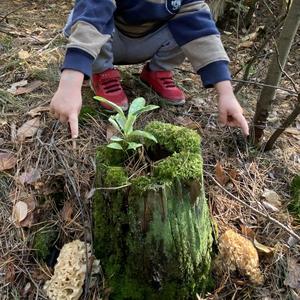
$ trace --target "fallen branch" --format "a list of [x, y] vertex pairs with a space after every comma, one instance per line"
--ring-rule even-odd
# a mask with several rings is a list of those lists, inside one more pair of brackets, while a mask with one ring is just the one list
[[274, 218], [267, 214], [266, 214], [255, 208], [250, 205], [234, 195], [222, 186], [210, 173], [206, 172], [205, 172], [214, 182], [219, 187], [227, 194], [235, 200], [253, 211], [257, 214], [267, 219], [271, 222], [275, 224], [287, 232], [299, 242], [300, 242], [300, 236], [297, 234], [291, 229]]

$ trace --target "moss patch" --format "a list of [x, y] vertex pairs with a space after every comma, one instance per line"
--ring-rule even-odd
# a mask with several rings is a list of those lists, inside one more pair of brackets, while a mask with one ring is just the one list
[[183, 127], [177, 126], [170, 124], [164, 123], [157, 121], [155, 121], [150, 123], [145, 127], [145, 131], [149, 132], [154, 135], [157, 139], [159, 144], [165, 148], [172, 153], [177, 152], [183, 152], [181, 151], [188, 152], [198, 153], [201, 149], [201, 139], [197, 132], [193, 130]]
[[106, 174], [104, 178], [104, 185], [107, 187], [114, 187], [121, 186], [126, 184], [128, 180], [128, 177], [124, 169], [121, 167], [111, 166], [113, 167], [107, 167], [106, 172]]
[[155, 168], [154, 174], [158, 180], [163, 182], [176, 179], [183, 180], [190, 180], [202, 177], [202, 158], [200, 154], [195, 153], [183, 152], [180, 153], [175, 153], [171, 156], [160, 162]]
[[83, 106], [80, 113], [79, 117], [79, 121], [82, 123], [86, 122], [86, 121], [92, 117], [94, 117], [98, 115], [99, 114], [98, 110], [92, 107], [88, 106]]
[[53, 229], [45, 229], [36, 233], [34, 238], [33, 247], [33, 248], [36, 252], [37, 257], [44, 260], [47, 258], [50, 253], [50, 250], [53, 245], [53, 244], [57, 237], [57, 231]]

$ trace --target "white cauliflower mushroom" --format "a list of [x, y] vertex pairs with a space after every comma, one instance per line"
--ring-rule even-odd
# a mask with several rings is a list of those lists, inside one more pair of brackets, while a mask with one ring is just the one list
[[[45, 291], [50, 300], [75, 300], [79, 299], [83, 291], [83, 287], [86, 274], [87, 270], [86, 261], [86, 247], [85, 243], [79, 240], [76, 240], [71, 242], [64, 245], [61, 250], [57, 262], [55, 266], [54, 273], [50, 280], [46, 281], [44, 288]], [[88, 258], [92, 257], [91, 256], [91, 247], [88, 243], [87, 247], [88, 253]], [[94, 261], [93, 267], [99, 265], [99, 261]]]

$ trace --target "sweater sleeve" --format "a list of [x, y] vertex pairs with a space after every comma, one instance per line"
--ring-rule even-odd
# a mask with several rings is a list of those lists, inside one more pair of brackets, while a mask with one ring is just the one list
[[204, 1], [190, 0], [183, 0], [181, 8], [176, 14], [168, 23], [169, 28], [174, 38], [185, 54], [190, 61], [194, 69], [200, 76], [205, 87], [211, 87], [218, 82], [226, 80], [231, 80], [230, 72], [228, 67], [229, 59], [226, 53], [220, 38], [220, 34], [211, 15], [209, 7]]
[[103, 45], [107, 42], [111, 35], [113, 30], [113, 16], [115, 9], [115, 4], [113, 0], [76, 0], [73, 12], [70, 26], [71, 30], [67, 46], [67, 50], [62, 69], [71, 69], [79, 71], [85, 75], [85, 77], [90, 77], [92, 70], [92, 63], [99, 53]]

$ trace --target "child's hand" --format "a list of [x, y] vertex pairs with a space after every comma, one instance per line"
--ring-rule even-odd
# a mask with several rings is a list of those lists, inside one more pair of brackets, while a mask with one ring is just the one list
[[82, 104], [81, 88], [84, 76], [83, 74], [77, 71], [69, 70], [64, 70], [61, 76], [60, 83], [58, 89], [53, 97], [51, 101], [50, 107], [51, 111], [57, 119], [64, 123], [68, 122], [70, 126], [72, 138], [78, 138], [78, 117]]
[[216, 88], [219, 95], [218, 107], [219, 111], [219, 120], [222, 125], [227, 125], [233, 127], [238, 127], [242, 129], [244, 135], [247, 136], [249, 135], [249, 129], [248, 124], [243, 114], [243, 111], [232, 90], [231, 83], [228, 81], [224, 81], [216, 84]]

